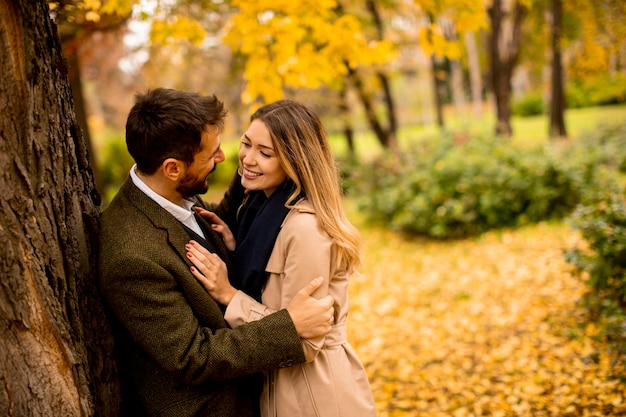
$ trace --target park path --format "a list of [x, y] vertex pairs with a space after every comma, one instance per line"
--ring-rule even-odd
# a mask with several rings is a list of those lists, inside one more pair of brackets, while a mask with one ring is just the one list
[[362, 225], [356, 220], [364, 239], [364, 262], [360, 276], [353, 277], [350, 286], [351, 306], [348, 324], [348, 336], [367, 369], [380, 416], [626, 416], [626, 369], [597, 336], [598, 330], [592, 325], [583, 326], [583, 316], [576, 305], [585, 286], [569, 273], [562, 251], [578, 242], [578, 236], [564, 224], [542, 224], [511, 231], [493, 232], [474, 239], [446, 242], [404, 238], [393, 232]]

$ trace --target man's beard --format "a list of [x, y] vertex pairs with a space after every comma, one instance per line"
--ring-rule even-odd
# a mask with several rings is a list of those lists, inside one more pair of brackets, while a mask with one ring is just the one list
[[183, 198], [189, 198], [199, 194], [205, 194], [208, 190], [208, 176], [202, 181], [197, 180], [193, 182], [182, 181], [178, 186], [177, 190]]
[[216, 170], [217, 164], [215, 164], [207, 176], [203, 180], [199, 180], [195, 179], [190, 182], [187, 177], [183, 179], [176, 189], [179, 194], [184, 198], [190, 198], [196, 195], [201, 194], [205, 194], [208, 190], [209, 175]]

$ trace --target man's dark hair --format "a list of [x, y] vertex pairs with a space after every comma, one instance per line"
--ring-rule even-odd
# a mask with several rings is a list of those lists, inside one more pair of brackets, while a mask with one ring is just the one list
[[134, 105], [130, 111], [126, 125], [126, 140], [128, 151], [135, 161], [139, 170], [147, 174], [153, 174], [166, 158], [173, 158], [192, 163], [195, 154], [200, 150], [201, 136], [203, 131], [211, 125], [222, 131], [226, 114], [223, 104], [215, 95], [203, 96], [199, 94], [168, 89], [158, 88], [136, 96]]

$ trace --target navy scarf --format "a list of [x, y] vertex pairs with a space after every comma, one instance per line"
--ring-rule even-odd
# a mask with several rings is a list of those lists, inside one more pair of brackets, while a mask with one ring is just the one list
[[251, 192], [241, 212], [237, 235], [237, 243], [234, 255], [235, 274], [232, 280], [233, 286], [243, 291], [260, 302], [262, 290], [267, 280], [268, 276], [265, 269], [284, 219], [290, 210], [284, 206], [294, 189], [294, 183], [289, 180], [284, 183], [267, 198], [264, 191], [255, 191]]

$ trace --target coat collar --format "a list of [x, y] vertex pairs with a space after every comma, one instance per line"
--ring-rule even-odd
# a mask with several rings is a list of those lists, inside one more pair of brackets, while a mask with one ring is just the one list
[[191, 265], [186, 255], [185, 245], [189, 242], [190, 238], [180, 222], [176, 219], [167, 211], [142, 191], [134, 184], [129, 176], [120, 189], [119, 193], [125, 196], [131, 205], [144, 214], [147, 219], [152, 222], [155, 228], [164, 230], [167, 234], [171, 246], [187, 264]]

